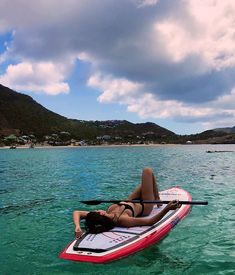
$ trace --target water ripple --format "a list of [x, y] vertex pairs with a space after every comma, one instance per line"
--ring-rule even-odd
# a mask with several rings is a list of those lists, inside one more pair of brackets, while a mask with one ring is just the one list
[[[234, 218], [235, 194], [234, 188], [235, 168], [235, 159], [233, 153], [213, 154], [207, 154], [206, 150], [235, 150], [235, 145], [227, 146], [201, 145], [199, 146], [179, 146], [108, 148], [83, 148], [63, 149], [59, 148], [27, 150], [1, 150], [0, 159], [0, 222], [1, 236], [3, 240], [1, 250], [1, 274], [78, 274], [157, 274], [234, 274], [234, 248], [235, 222]], [[127, 258], [105, 265], [76, 264], [58, 259], [58, 254], [73, 237], [73, 226], [71, 217], [74, 209], [91, 210], [96, 207], [90, 207], [80, 204], [80, 200], [104, 198], [125, 198], [140, 181], [141, 170], [146, 166], [152, 167], [157, 175], [158, 184], [162, 190], [175, 185], [179, 185], [190, 192], [195, 200], [208, 200], [209, 206], [194, 206], [187, 218], [177, 225], [166, 238], [157, 245], [153, 246]], [[107, 205], [101, 205], [102, 210]]]
[[0, 208], [0, 214], [6, 214], [17, 211], [22, 211], [29, 210], [37, 206], [50, 202], [54, 201], [54, 198], [49, 198], [45, 199], [39, 199], [28, 201], [27, 203], [19, 205], [8, 205]]

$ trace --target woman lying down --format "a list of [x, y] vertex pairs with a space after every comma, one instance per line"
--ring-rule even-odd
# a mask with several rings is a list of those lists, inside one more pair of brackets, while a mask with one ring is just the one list
[[[175, 200], [168, 203], [166, 207], [156, 214], [150, 217], [144, 217], [150, 214], [155, 204], [149, 203], [145, 203], [141, 202], [141, 200], [161, 200], [160, 199], [155, 177], [151, 168], [144, 168], [142, 173], [142, 177], [141, 184], [128, 196], [127, 200], [140, 200], [139, 202], [131, 203], [133, 202], [122, 202], [115, 204], [110, 205], [106, 211], [102, 210], [92, 211], [81, 211], [77, 210], [73, 212], [73, 219], [75, 227], [75, 237], [79, 239], [83, 233], [80, 226], [80, 220], [85, 218], [85, 224], [88, 233], [95, 234], [110, 230], [116, 226], [130, 227], [135, 226], [152, 225], [160, 220], [171, 210], [175, 210], [181, 206], [178, 201]], [[158, 203], [158, 208], [160, 205]]]

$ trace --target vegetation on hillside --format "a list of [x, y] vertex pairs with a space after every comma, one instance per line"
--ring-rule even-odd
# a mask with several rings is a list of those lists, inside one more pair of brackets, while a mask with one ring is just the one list
[[32, 141], [36, 140], [41, 142], [46, 141], [54, 145], [67, 144], [79, 140], [84, 140], [88, 143], [93, 144], [100, 144], [104, 142], [113, 143], [171, 143], [185, 143], [188, 141], [195, 143], [235, 143], [235, 127], [231, 128], [225, 128], [210, 130], [199, 134], [180, 136], [154, 123], [149, 122], [145, 123], [132, 123], [125, 120], [89, 121], [70, 119], [57, 114], [45, 108], [39, 104], [29, 96], [16, 92], [0, 84], [0, 144], [10, 144], [17, 141], [13, 137], [14, 135], [18, 142], [24, 142], [25, 136], [33, 136]]

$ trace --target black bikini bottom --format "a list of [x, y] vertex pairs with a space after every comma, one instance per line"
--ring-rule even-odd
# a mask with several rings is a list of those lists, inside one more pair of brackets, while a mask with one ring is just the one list
[[137, 216], [137, 217], [141, 217], [143, 215], [144, 211], [144, 203], [143, 203], [141, 198], [135, 198], [132, 200], [139, 200], [141, 201], [137, 203], [141, 203], [140, 204], [142, 208], [141, 211]]

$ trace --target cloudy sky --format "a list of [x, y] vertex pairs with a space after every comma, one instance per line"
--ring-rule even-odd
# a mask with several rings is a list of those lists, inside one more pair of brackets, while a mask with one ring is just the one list
[[44, 106], [66, 117], [89, 120], [126, 119], [133, 122], [152, 121], [179, 134], [197, 133], [207, 129], [235, 125], [235, 0], [229, 0], [71, 0], [42, 0], [38, 1], [22, 0], [0, 0], [0, 83], [15, 90], [29, 95]]

